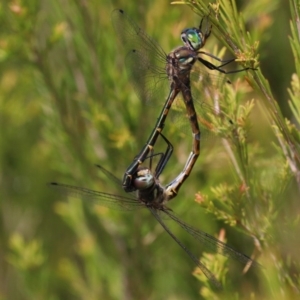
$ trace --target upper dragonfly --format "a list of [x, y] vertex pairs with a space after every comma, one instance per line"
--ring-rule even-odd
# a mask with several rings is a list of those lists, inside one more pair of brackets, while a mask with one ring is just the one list
[[[158, 43], [150, 37], [121, 9], [117, 9], [112, 12], [112, 21], [116, 32], [120, 40], [122, 45], [128, 52], [126, 59], [127, 68], [133, 78], [133, 83], [136, 91], [140, 99], [145, 102], [149, 102], [156, 96], [163, 97], [156, 92], [162, 86], [169, 86], [169, 93], [156, 124], [146, 144], [130, 165], [125, 172], [122, 185], [126, 192], [130, 192], [136, 189], [132, 183], [136, 175], [138, 168], [145, 160], [153, 148], [160, 133], [163, 129], [166, 118], [173, 103], [177, 95], [181, 92], [186, 108], [186, 113], [192, 130], [193, 138], [192, 150], [182, 171], [173, 181], [166, 186], [169, 196], [169, 200], [175, 197], [183, 183], [189, 175], [200, 153], [200, 131], [191, 91], [190, 76], [194, 64], [198, 61], [207, 68], [211, 70], [215, 70], [222, 73], [233, 73], [227, 72], [221, 68], [236, 59], [222, 60], [210, 54], [200, 50], [205, 44], [211, 32], [211, 26], [209, 25], [206, 16], [202, 19], [198, 28], [189, 28], [182, 31], [181, 36], [184, 46], [177, 47], [167, 55]], [[221, 62], [221, 66], [215, 66], [210, 62], [199, 56], [199, 54], [208, 56]], [[197, 78], [208, 76], [203, 70], [198, 70], [198, 74]], [[239, 72], [248, 68], [239, 70], [233, 72]]]

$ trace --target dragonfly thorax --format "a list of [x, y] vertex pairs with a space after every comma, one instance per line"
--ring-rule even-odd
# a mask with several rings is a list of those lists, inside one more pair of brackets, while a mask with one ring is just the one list
[[174, 77], [176, 77], [180, 79], [180, 80], [184, 82], [184, 77], [185, 77], [189, 78], [189, 74], [193, 66], [197, 59], [197, 53], [194, 51], [184, 46], [182, 46], [174, 49], [167, 57], [167, 62], [166, 69], [169, 79], [172, 81]]

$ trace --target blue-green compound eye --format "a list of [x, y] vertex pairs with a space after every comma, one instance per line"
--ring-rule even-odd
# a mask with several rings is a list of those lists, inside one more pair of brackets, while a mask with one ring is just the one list
[[192, 50], [198, 50], [203, 46], [203, 42], [201, 34], [196, 28], [191, 28], [184, 30], [181, 34], [181, 38], [187, 47], [192, 48]]

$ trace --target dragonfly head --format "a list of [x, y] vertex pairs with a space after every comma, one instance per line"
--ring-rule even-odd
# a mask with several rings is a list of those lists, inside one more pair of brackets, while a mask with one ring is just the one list
[[137, 171], [135, 179], [133, 183], [137, 191], [137, 197], [141, 202], [150, 207], [158, 209], [161, 209], [163, 204], [167, 199], [165, 189], [158, 181], [148, 168], [142, 168]]
[[194, 28], [196, 27], [184, 29], [181, 33], [181, 39], [185, 45], [187, 47], [192, 50], [197, 51], [202, 48], [205, 44], [207, 39], [210, 35], [212, 26], [209, 24], [208, 17], [204, 17], [201, 21], [199, 27], [200, 28]]
[[192, 50], [198, 51], [196, 50], [198, 50], [204, 46], [206, 40], [205, 37], [199, 29], [195, 28], [189, 28], [182, 31], [181, 35], [181, 39], [185, 45], [187, 47]]
[[155, 178], [154, 177], [148, 168], [144, 168], [137, 171], [136, 177], [133, 181], [133, 183], [134, 187], [138, 190], [144, 190], [149, 188], [153, 186], [155, 182]]

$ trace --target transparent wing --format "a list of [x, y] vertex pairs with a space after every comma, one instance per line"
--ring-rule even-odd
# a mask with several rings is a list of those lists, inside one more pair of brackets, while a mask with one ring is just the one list
[[[216, 278], [214, 274], [208, 269], [206, 267], [203, 263], [201, 263], [199, 259], [192, 253], [190, 251], [171, 231], [168, 227], [163, 221], [160, 215], [155, 209], [151, 208], [149, 208], [152, 214], [165, 230], [173, 239], [189, 256], [194, 262], [202, 271], [211, 283], [216, 287], [220, 289], [222, 288], [221, 284], [220, 283]], [[172, 213], [171, 216], [169, 211], [164, 211], [166, 214], [174, 220], [172, 217]]]
[[250, 263], [254, 266], [260, 266], [260, 264], [253, 260], [248, 256], [237, 251], [232, 248], [214, 237], [200, 230], [195, 228], [184, 222], [176, 216], [172, 211], [166, 210], [165, 213], [174, 221], [197, 240], [205, 247], [215, 252], [236, 260], [244, 264], [248, 264]]
[[118, 195], [108, 194], [110, 193], [100, 192], [96, 191], [85, 188], [64, 184], [53, 182], [48, 185], [61, 194], [67, 197], [75, 198], [101, 205], [110, 208], [117, 210], [126, 210], [128, 211], [143, 207], [146, 206], [140, 202], [136, 198], [130, 197], [126, 197]]
[[158, 43], [154, 39], [149, 36], [130, 18], [124, 10], [120, 9], [114, 9], [111, 15], [112, 22], [115, 30], [124, 48], [128, 51], [132, 49], [145, 51], [147, 55], [151, 55], [151, 52], [159, 60], [165, 61], [166, 55], [164, 51]]
[[112, 182], [114, 182], [114, 183], [117, 187], [121, 187], [122, 183], [120, 179], [119, 179], [113, 174], [100, 165], [96, 164], [95, 166]]
[[132, 77], [133, 86], [140, 100], [151, 104], [151, 101], [157, 98], [154, 94], [159, 93], [160, 104], [164, 102], [164, 97], [168, 88], [168, 82], [165, 69], [166, 61], [166, 54], [159, 44], [149, 36], [122, 10], [117, 9], [112, 12], [111, 18], [114, 28], [124, 50], [126, 58], [125, 63], [128, 74]]
[[162, 106], [170, 89], [170, 84], [166, 72], [165, 67], [166, 61], [161, 62], [152, 57], [144, 51], [140, 50], [131, 50], [127, 55], [125, 61], [127, 72], [132, 80], [133, 87], [137, 95], [142, 102], [148, 105], [154, 105]]

